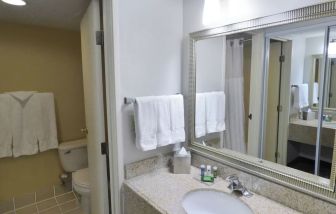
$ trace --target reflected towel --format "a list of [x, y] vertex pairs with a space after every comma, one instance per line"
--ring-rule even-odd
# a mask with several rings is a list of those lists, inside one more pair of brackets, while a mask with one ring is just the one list
[[211, 93], [206, 93], [205, 97], [206, 107], [206, 123], [207, 133], [210, 133], [221, 132], [225, 130], [225, 96], [224, 92], [209, 92]]
[[319, 87], [319, 86], [317, 82], [314, 82], [313, 87], [313, 101], [312, 99], [313, 104], [318, 104], [318, 99], [319, 93], [318, 95]]
[[198, 138], [206, 135], [206, 116], [205, 97], [205, 93], [197, 93], [196, 95], [195, 114], [195, 137]]
[[294, 90], [294, 107], [298, 109], [301, 109], [305, 107], [309, 106], [308, 97], [308, 84], [299, 84]]

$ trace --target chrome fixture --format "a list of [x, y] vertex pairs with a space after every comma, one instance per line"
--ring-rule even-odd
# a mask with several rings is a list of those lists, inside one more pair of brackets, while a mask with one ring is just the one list
[[236, 191], [240, 192], [243, 196], [248, 197], [250, 197], [254, 195], [246, 189], [239, 180], [238, 176], [234, 175], [233, 175], [226, 177], [226, 181], [230, 182], [229, 183], [229, 184], [228, 188], [232, 190], [232, 191]]

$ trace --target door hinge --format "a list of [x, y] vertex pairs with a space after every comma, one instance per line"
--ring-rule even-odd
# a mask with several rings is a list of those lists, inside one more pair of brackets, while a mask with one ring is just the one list
[[102, 45], [100, 46], [104, 45], [104, 31], [100, 30], [101, 31], [96, 31], [96, 45]]
[[286, 56], [283, 55], [279, 56], [279, 60], [280, 62], [284, 62], [285, 61], [285, 57]]
[[102, 142], [101, 145], [101, 153], [102, 155], [106, 155], [108, 151], [108, 143], [106, 142]]
[[275, 157], [276, 159], [280, 157], [280, 153], [279, 152], [275, 152]]
[[282, 112], [283, 107], [281, 106], [283, 105], [278, 105], [277, 108], [277, 112]]

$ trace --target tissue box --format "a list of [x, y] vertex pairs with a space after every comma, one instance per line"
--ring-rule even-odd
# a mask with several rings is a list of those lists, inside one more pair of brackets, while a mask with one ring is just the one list
[[176, 153], [174, 154], [173, 163], [173, 173], [176, 174], [190, 174], [191, 168], [191, 158], [190, 151], [188, 151], [187, 154], [182, 156]]
[[305, 120], [311, 120], [315, 119], [315, 112], [311, 111], [303, 111], [302, 114], [302, 119]]

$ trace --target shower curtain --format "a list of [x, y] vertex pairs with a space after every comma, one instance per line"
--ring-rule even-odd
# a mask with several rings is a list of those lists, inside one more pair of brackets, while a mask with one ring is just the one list
[[243, 44], [242, 39], [234, 39], [232, 40], [227, 40], [225, 50], [226, 48], [225, 69], [225, 84], [224, 88], [226, 97], [226, 110], [225, 115], [226, 121], [225, 121], [227, 129], [224, 133], [224, 147], [238, 152], [246, 153], [245, 135], [244, 128], [245, 119], [244, 104], [244, 90], [243, 67]]

